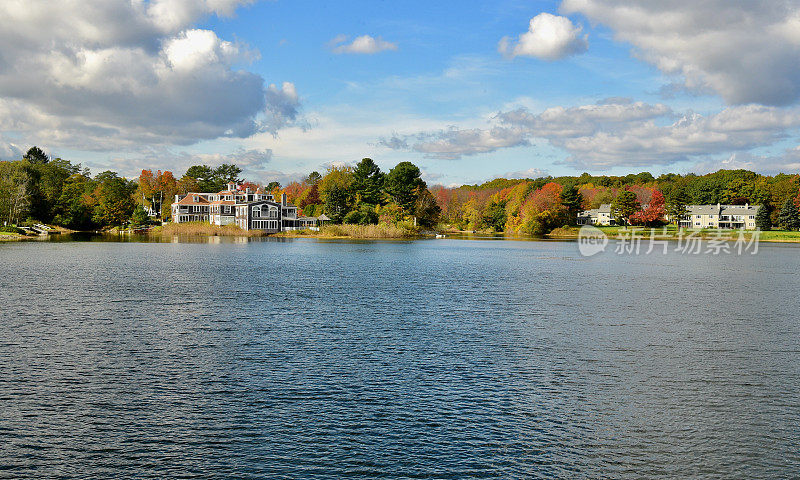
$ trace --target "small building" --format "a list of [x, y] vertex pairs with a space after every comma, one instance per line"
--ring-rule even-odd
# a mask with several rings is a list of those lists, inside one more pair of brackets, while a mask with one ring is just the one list
[[599, 208], [587, 210], [579, 213], [577, 219], [578, 225], [597, 225], [606, 226], [613, 225], [614, 221], [611, 212], [610, 204], [601, 204]]
[[[715, 205], [687, 205], [687, 214], [680, 219], [679, 226], [684, 228], [693, 229], [709, 228], [716, 229], [739, 229], [752, 230], [756, 228], [755, 219], [760, 206], [756, 205], [726, 205], [719, 204]], [[615, 225], [611, 213], [610, 204], [603, 204], [598, 208], [584, 211], [578, 214], [577, 221], [578, 225]], [[667, 221], [674, 221], [670, 217]]]

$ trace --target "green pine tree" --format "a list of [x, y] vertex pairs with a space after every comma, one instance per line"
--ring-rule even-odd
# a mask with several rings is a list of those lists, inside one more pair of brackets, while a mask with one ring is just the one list
[[682, 187], [678, 186], [671, 190], [666, 199], [666, 205], [665, 212], [669, 219], [677, 225], [675, 226], [680, 226], [680, 220], [688, 213], [687, 206], [690, 200], [688, 195]]
[[577, 215], [581, 212], [582, 208], [583, 198], [575, 185], [568, 185], [563, 188], [561, 195], [561, 202], [563, 206], [567, 208], [569, 221], [569, 225], [575, 225], [577, 221]]
[[138, 204], [134, 209], [131, 220], [132, 225], [137, 226], [146, 225], [150, 220], [147, 214], [142, 205]]
[[764, 231], [768, 231], [772, 229], [771, 213], [772, 209], [769, 203], [763, 203], [760, 207], [755, 219], [756, 227], [760, 230]]
[[785, 230], [796, 230], [800, 229], [800, 213], [798, 210], [793, 198], [789, 197], [785, 201], [778, 218], [778, 225]]
[[635, 193], [627, 190], [621, 190], [611, 205], [611, 213], [614, 220], [618, 225], [627, 225], [629, 217], [641, 209]]

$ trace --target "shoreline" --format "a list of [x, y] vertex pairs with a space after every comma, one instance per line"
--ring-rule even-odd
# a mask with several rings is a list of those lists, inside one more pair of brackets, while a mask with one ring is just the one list
[[[301, 230], [292, 230], [274, 233], [268, 233], [260, 231], [245, 231], [233, 226], [193, 225], [183, 225], [170, 224], [153, 228], [147, 232], [113, 229], [105, 231], [77, 231], [56, 227], [56, 231], [50, 235], [24, 235], [0, 231], [0, 242], [35, 241], [46, 241], [52, 236], [76, 234], [123, 236], [140, 235], [148, 237], [165, 237], [182, 236], [202, 238], [217, 237], [311, 239], [328, 240], [427, 240], [436, 238], [469, 239], [524, 241], [574, 241], [579, 239], [579, 229], [575, 227], [566, 228], [560, 227], [547, 234], [540, 236], [508, 235], [501, 232], [458, 231], [452, 230], [420, 232], [398, 227], [382, 225], [332, 225], [323, 227], [321, 231]], [[677, 241], [688, 238], [731, 242], [739, 240], [739, 230], [685, 230], [682, 237], [677, 230], [658, 228], [653, 229], [645, 228], [598, 227], [599, 231], [606, 235], [610, 240], [630, 240], [634, 239], [648, 241], [652, 238], [660, 240]], [[800, 243], [800, 231], [771, 230], [759, 232], [759, 242], [789, 244]], [[748, 241], [752, 240], [755, 230], [744, 231], [743, 238]]]

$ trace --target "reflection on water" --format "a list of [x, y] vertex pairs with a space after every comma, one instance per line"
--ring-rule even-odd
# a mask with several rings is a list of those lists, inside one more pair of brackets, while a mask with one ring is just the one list
[[162, 243], [92, 237], [86, 242], [25, 242], [0, 245], [0, 309], [4, 335], [0, 343], [0, 477], [17, 478], [538, 478], [792, 478], [800, 471], [800, 350], [798, 252], [794, 246], [763, 245], [755, 256], [615, 255], [580, 256], [576, 243], [449, 240], [360, 242], [226, 237], [164, 238]]

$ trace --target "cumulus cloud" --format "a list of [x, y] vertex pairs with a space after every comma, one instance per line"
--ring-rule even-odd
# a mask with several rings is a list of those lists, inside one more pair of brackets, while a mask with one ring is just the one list
[[388, 138], [382, 138], [378, 141], [378, 145], [398, 150], [407, 148], [425, 154], [427, 158], [450, 159], [457, 159], [465, 155], [472, 155], [491, 152], [504, 148], [529, 144], [525, 136], [525, 132], [517, 128], [495, 127], [487, 130], [479, 129], [459, 129], [452, 126], [447, 129], [431, 132], [421, 132], [414, 135], [400, 136], [396, 134]]
[[797, 67], [797, 60], [800, 56], [800, 3], [794, 0], [752, 1], [711, 0], [699, 2], [694, 0], [643, 0], [632, 2], [625, 0], [563, 0], [561, 11], [569, 14], [580, 13], [592, 21], [604, 24], [614, 30], [615, 39], [633, 44], [636, 55], [655, 66], [665, 73], [677, 75], [687, 89], [697, 92], [715, 92], [730, 104], [757, 103], [776, 106], [789, 105], [800, 99], [800, 71]]
[[696, 163], [691, 167], [690, 171], [700, 174], [708, 173], [716, 171], [720, 169], [743, 169], [762, 172], [767, 174], [788, 173], [795, 173], [800, 171], [800, 146], [786, 150], [778, 155], [758, 155], [748, 152], [736, 152], [724, 158], [714, 158]]
[[580, 168], [605, 169], [616, 166], [660, 165], [732, 152], [744, 152], [754, 148], [773, 144], [786, 138], [789, 131], [800, 126], [800, 110], [752, 105], [729, 107], [713, 115], [705, 116], [690, 111], [679, 114], [664, 105], [630, 101], [626, 99], [610, 99], [599, 103], [574, 107], [553, 107], [536, 114], [524, 108], [497, 113], [488, 129], [460, 129], [453, 127], [443, 130], [394, 136], [379, 143], [383, 146], [397, 150], [410, 150], [425, 153], [436, 158], [451, 159], [495, 151], [504, 148], [528, 144], [535, 139], [542, 139], [569, 154], [563, 162]]
[[568, 18], [547, 13], [541, 13], [530, 20], [529, 30], [519, 36], [518, 40], [515, 42], [508, 37], [501, 39], [498, 45], [498, 51], [509, 58], [520, 56], [529, 56], [551, 61], [561, 59], [571, 55], [584, 53], [588, 48], [587, 35], [581, 35], [582, 27], [574, 25]]
[[349, 38], [345, 35], [339, 35], [328, 43], [334, 53], [341, 54], [375, 54], [380, 52], [389, 50], [394, 51], [398, 49], [397, 44], [383, 40], [381, 37], [373, 37], [369, 35], [364, 35], [356, 37], [351, 43], [345, 43]]
[[183, 151], [175, 152], [168, 148], [160, 147], [151, 147], [145, 153], [134, 156], [122, 156], [113, 158], [109, 165], [97, 166], [95, 170], [111, 168], [127, 177], [136, 177], [144, 169], [156, 169], [172, 171], [176, 176], [180, 176], [185, 170], [194, 165], [208, 165], [214, 167], [224, 164], [234, 164], [243, 169], [244, 177], [254, 179], [259, 178], [266, 172], [273, 157], [272, 149], [249, 149], [239, 148], [229, 153], [191, 153]]
[[545, 177], [549, 175], [547, 170], [533, 167], [526, 170], [515, 171], [507, 172], [503, 174], [494, 178], [528, 178], [533, 179]]
[[281, 88], [267, 86], [262, 76], [234, 67], [259, 55], [243, 45], [221, 39], [211, 30], [193, 28], [193, 24], [207, 15], [232, 15], [237, 6], [252, 2], [235, 0], [155, 0], [148, 2], [109, 2], [102, 0], [68, 0], [60, 2], [11, 0], [0, 7], [0, 127], [5, 131], [15, 131], [33, 143], [45, 140], [55, 145], [86, 150], [110, 150], [140, 148], [144, 145], [187, 145], [202, 140], [223, 137], [246, 137], [261, 131], [273, 132], [296, 119], [298, 104], [297, 94], [292, 84], [285, 82]]
[[11, 142], [7, 142], [0, 136], [0, 161], [9, 160], [19, 160], [23, 155], [23, 151], [21, 147]]

